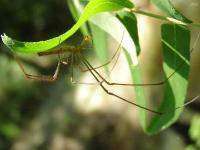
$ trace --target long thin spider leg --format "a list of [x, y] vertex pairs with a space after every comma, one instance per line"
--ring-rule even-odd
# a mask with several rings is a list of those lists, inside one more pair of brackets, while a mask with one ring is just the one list
[[176, 110], [184, 107], [192, 103], [197, 100], [200, 96], [200, 95], [194, 97], [194, 98], [187, 102], [182, 105], [175, 108], [169, 109], [163, 112], [154, 111], [154, 110], [141, 106], [132, 102], [131, 102], [128, 100], [115, 94], [115, 93], [110, 92], [104, 87], [102, 83], [103, 83], [103, 82], [99, 80], [93, 72], [94, 71], [96, 73], [95, 69], [91, 68], [89, 64], [88, 65], [87, 61], [82, 60], [82, 61], [89, 70], [93, 76], [97, 81], [101, 87], [102, 87], [104, 91], [110, 95], [114, 96], [122, 100], [134, 105], [139, 107], [141, 108], [157, 114], [162, 115], [163, 115]]
[[187, 102], [182, 105], [175, 108], [172, 108], [167, 110], [162, 113], [165, 114], [166, 114], [170, 112], [174, 111], [178, 109], [180, 109], [188, 105], [189, 105], [195, 101], [198, 100], [198, 99], [200, 96], [199, 94], [198, 96], [196, 96]]
[[[168, 80], [180, 69], [183, 64], [179, 64], [176, 68], [168, 77], [161, 81], [156, 83], [134, 83], [136, 84], [132, 83], [134, 84], [128, 83], [124, 83], [110, 82], [107, 80], [94, 69], [94, 70], [99, 77], [103, 80], [103, 82], [107, 83], [109, 85], [117, 85], [132, 86], [149, 86], [162, 85]], [[90, 63], [83, 57], [83, 59], [87, 62], [90, 67], [92, 67]]]
[[[200, 96], [199, 94], [198, 96], [196, 96], [191, 100], [187, 102], [180, 106], [173, 108], [167, 110], [161, 113], [161, 112], [159, 113], [164, 114], [165, 114], [176, 110], [184, 107], [188, 105], [197, 100]], [[102, 76], [97, 72], [99, 71], [97, 71], [93, 68], [92, 67], [88, 61], [82, 56], [81, 57], [83, 58], [82, 62], [83, 60], [85, 65], [86, 63], [89, 69], [90, 68], [89, 72], [90, 70], [90, 72], [93, 71], [101, 78], [100, 76]], [[103, 82], [98, 79], [99, 84], [102, 85]], [[94, 76], [94, 72], [92, 75]], [[97, 78], [96, 76], [95, 80]]]
[[93, 82], [88, 83], [90, 82], [83, 82], [75, 81], [74, 78], [74, 65], [73, 67], [74, 63], [74, 60], [77, 58], [75, 57], [76, 55], [72, 53], [71, 56], [71, 76], [70, 80], [71, 78], [71, 83], [74, 84], [78, 84], [91, 85], [98, 85], [100, 84], [96, 82], [94, 83], [95, 82], [91, 83]]
[[199, 31], [196, 39], [194, 43], [192, 49], [191, 47], [190, 53], [192, 53], [198, 42], [200, 38], [200, 31]]
[[74, 62], [74, 53], [72, 53], [71, 56], [71, 79], [70, 77], [71, 83], [75, 84], [76, 82], [74, 80], [74, 70], [73, 66]]
[[[132, 86], [147, 86], [162, 85], [177, 72], [179, 68], [182, 68], [180, 67], [184, 64], [181, 64], [177, 66], [177, 69], [173, 70], [175, 71], [171, 73], [168, 77], [161, 81], [156, 83], [137, 83], [133, 84], [129, 83], [122, 83], [110, 82], [108, 81], [97, 72], [97, 74], [103, 81], [104, 82], [108, 84], [109, 85], [117, 85]], [[67, 51], [68, 50], [62, 49], [60, 49], [60, 50], [48, 52], [44, 52], [38, 53], [39, 56], [50, 55], [54, 55], [59, 53], [63, 53]], [[104, 66], [109, 64], [111, 62], [107, 62], [107, 63], [98, 67], [94, 67], [94, 70]], [[88, 69], [86, 70], [81, 69], [81, 67], [78, 67], [83, 71], [89, 71]], [[192, 49], [191, 52], [193, 52], [192, 50], [194, 49]], [[114, 57], [116, 56], [114, 55], [113, 55]], [[86, 61], [88, 62], [87, 59]], [[85, 84], [84, 82], [83, 84]], [[94, 84], [93, 82], [92, 84]]]
[[145, 107], [130, 101], [114, 93], [107, 90], [102, 83], [98, 78], [93, 71], [94, 71], [87, 63], [84, 59], [82, 59], [83, 57], [79, 55], [78, 55], [81, 61], [88, 69], [95, 79], [106, 93], [109, 95], [113, 96], [119, 99], [128, 103], [136, 106], [147, 111], [154, 113], [158, 115], [162, 115], [162, 113], [152, 109], [148, 108]]
[[[86, 44], [87, 42], [91, 40], [92, 39], [88, 36], [86, 36], [83, 40], [82, 42], [80, 47], [77, 47], [72, 46], [62, 49], [64, 48], [62, 48], [55, 50], [44, 52], [39, 52], [38, 55], [41, 56], [51, 55], [60, 54], [67, 52], [69, 52], [78, 51], [75, 49], [80, 49], [81, 46], [82, 50], [83, 48]], [[102, 65], [95, 67], [93, 68], [97, 69], [107, 65], [111, 63], [116, 56], [117, 54], [117, 57], [115, 62], [111, 70], [113, 70], [115, 65], [116, 65], [118, 59], [120, 54], [121, 47], [122, 39], [117, 49], [114, 54], [109, 61]], [[89, 71], [86, 69], [84, 69], [80, 67], [80, 70], [83, 72]], [[62, 62], [61, 63], [66, 64], [68, 63], [64, 61], [60, 61]]]
[[46, 81], [50, 81], [48, 82], [53, 81], [55, 81], [58, 77], [59, 70], [60, 66], [60, 61], [59, 61], [55, 71], [53, 75], [33, 75], [26, 73], [26, 72], [20, 60], [16, 54], [15, 53], [14, 51], [13, 54], [13, 55], [20, 68], [24, 74], [27, 79], [39, 80]]
[[87, 35], [89, 36], [85, 36], [82, 41], [80, 45], [80, 49], [82, 49], [87, 46], [87, 44], [91, 42], [92, 40], [91, 36]]
[[63, 56], [62, 58], [60, 53], [58, 53], [58, 58], [61, 64], [66, 65], [68, 65], [68, 58], [67, 61], [63, 59], [65, 58]]
[[[108, 81], [94, 69], [93, 70], [103, 81], [104, 82], [109, 85], [118, 85], [133, 86], [146, 86], [150, 85], [148, 86], [152, 85], [150, 86], [155, 85], [159, 85], [164, 84], [162, 83], [166, 81], [163, 81], [159, 83], [147, 84], [140, 83], [142, 84], [134, 84], [124, 83], [120, 83], [110, 82]], [[81, 57], [85, 60], [83, 61], [86, 61], [90, 67], [91, 68], [92, 68], [91, 64], [84, 58], [84, 56]], [[170, 77], [173, 75], [172, 73]]]
[[[117, 55], [117, 50], [110, 60], [106, 63], [100, 66], [94, 67], [92, 68], [94, 69], [98, 69], [105, 66], [109, 64], [110, 64], [113, 60], [116, 55], [116, 59], [110, 71], [109, 70], [109, 75], [108, 73], [107, 77], [104, 78], [106, 78], [110, 76], [112, 72], [118, 61], [120, 55], [120, 51]], [[78, 66], [81, 71], [81, 72], [85, 72], [90, 71], [86, 68], [83, 69], [79, 64]]]
[[110, 70], [108, 77], [110, 77], [110, 76], [116, 65], [119, 59], [120, 53], [122, 48], [121, 47], [117, 48], [120, 49], [118, 55], [117, 53], [116, 59], [111, 69]]
[[[142, 83], [136, 84], [138, 83], [133, 84], [127, 83], [122, 83], [110, 82], [108, 81], [97, 72], [97, 74], [103, 81], [104, 82], [108, 84], [109, 85], [117, 85], [132, 86], [147, 86], [162, 85], [170, 78], [180, 69], [183, 64], [179, 64], [177, 67], [168, 77], [161, 81], [156, 83]], [[42, 52], [38, 54], [41, 55], [50, 55], [54, 54], [63, 53], [69, 50], [62, 49], [64, 50], [62, 50], [61, 48], [60, 50], [48, 52]], [[194, 43], [194, 44], [190, 51], [192, 53], [194, 49], [194, 48], [198, 41], [200, 37], [200, 33], [199, 31], [198, 36], [195, 42]], [[96, 71], [95, 69], [97, 69], [97, 67], [92, 67], [94, 68], [94, 71]], [[72, 51], [74, 51], [74, 47], [73, 46]], [[106, 65], [110, 63], [106, 63], [105, 66]], [[103, 65], [100, 66], [99, 67], [103, 66], [102, 67], [105, 65]], [[115, 57], [116, 53], [115, 55], [112, 56]], [[89, 71], [88, 69], [85, 71]], [[84, 82], [83, 84], [85, 84]], [[117, 51], [116, 52], [117, 54]]]
[[[120, 54], [120, 49], [121, 51], [120, 45], [122, 44], [120, 44], [114, 54], [109, 61], [102, 65], [95, 67], [92, 68], [95, 69], [95, 70], [107, 65], [111, 63], [114, 59], [116, 56], [116, 59], [110, 71], [110, 72], [107, 77], [103, 78], [105, 79], [111, 75], [111, 73], [116, 65], [118, 61]], [[90, 71], [87, 69], [82, 69], [80, 65], [79, 64], [79, 69], [83, 72]], [[104, 82], [104, 80], [101, 81]]]
[[[153, 86], [158, 85], [156, 86], [161, 85], [162, 85], [166, 83], [166, 81], [170, 79], [178, 70], [182, 68], [183, 64], [178, 64], [180, 65], [176, 66], [175, 70], [167, 77], [163, 80], [159, 82], [151, 83], [132, 83], [134, 84], [126, 83], [122, 83], [110, 82], [106, 80], [107, 79], [101, 76], [103, 75], [100, 75], [94, 68], [94, 70], [97, 74], [103, 81], [104, 82], [108, 84], [109, 85], [117, 85], [132, 86]], [[194, 48], [198, 42], [200, 38], [200, 32], [199, 32], [195, 41], [190, 51], [190, 53], [192, 53], [194, 49]], [[88, 63], [88, 66], [89, 64], [91, 68], [92, 67], [88, 61], [84, 58]]]
[[[120, 54], [122, 42], [123, 42], [124, 35], [124, 31], [120, 42], [116, 50], [110, 59], [111, 60], [109, 60], [105, 63], [99, 66], [95, 67], [92, 68], [97, 69], [98, 69], [110, 64], [114, 59], [116, 56], [116, 60], [113, 65], [110, 71], [111, 73], [114, 68], [118, 60]], [[90, 70], [86, 69], [80, 68], [82, 72], [85, 72]]]

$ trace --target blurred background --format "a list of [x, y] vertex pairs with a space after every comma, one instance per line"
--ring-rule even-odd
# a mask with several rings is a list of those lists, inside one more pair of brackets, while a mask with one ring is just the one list
[[[137, 117], [137, 112], [135, 107], [110, 97], [101, 90], [97, 85], [93, 86], [85, 85], [73, 85], [70, 81], [70, 66], [63, 66], [59, 75], [59, 79], [55, 82], [48, 82], [27, 80], [13, 57], [11, 51], [6, 48], [1, 41], [0, 46], [0, 150], [95, 150], [114, 150], [133, 150], [137, 149], [144, 150], [167, 150], [172, 149], [181, 150], [185, 149], [190, 150], [197, 150], [200, 145], [200, 128], [199, 101], [186, 107], [179, 120], [172, 126], [156, 135], [150, 136], [146, 135], [141, 129]], [[64, 32], [72, 27], [74, 22], [65, 0], [47, 0], [43, 1], [37, 0], [13, 0], [15, 1], [0, 0], [0, 34], [5, 33], [14, 38], [24, 41], [36, 41], [48, 39], [56, 36]], [[29, 55], [19, 55], [28, 73], [35, 74], [52, 74], [56, 67], [58, 60], [56, 56], [46, 57], [39, 57], [33, 54]], [[148, 24], [144, 30], [151, 35], [146, 37], [150, 37], [157, 32], [152, 20], [137, 18], [143, 20]], [[148, 1], [135, 1], [138, 7], [149, 11], [158, 12]], [[198, 22], [200, 17], [192, 15], [190, 9], [195, 10], [192, 8], [184, 7], [182, 1], [176, 2], [177, 7], [189, 16], [193, 16]], [[66, 42], [70, 45], [79, 44], [83, 37], [79, 31]], [[198, 84], [197, 80], [199, 73], [198, 69], [192, 69], [196, 78], [191, 77], [191, 85], [190, 89], [197, 89]], [[75, 77], [82, 81], [92, 82], [89, 74], [79, 74]], [[84, 52], [92, 64], [98, 63], [93, 58], [97, 55], [92, 51]], [[112, 79], [118, 78], [123, 75], [124, 71], [119, 69], [114, 69]], [[151, 44], [159, 48], [153, 41], [143, 40], [147, 42], [142, 44], [142, 49], [148, 49]], [[111, 45], [110, 43], [111, 50], [116, 49], [118, 44], [110, 37]], [[132, 92], [127, 92], [127, 89], [120, 89], [118, 92], [123, 95], [128, 93], [129, 98], [132, 96]], [[119, 59], [117, 68], [123, 65], [123, 54]], [[193, 0], [191, 5], [197, 9], [200, 4]], [[194, 59], [194, 67], [199, 68], [199, 62]], [[189, 92], [188, 97], [195, 95], [198, 91], [193, 93]], [[194, 33], [199, 30], [194, 28]], [[126, 63], [124, 69], [128, 69]], [[152, 59], [158, 56], [152, 56]], [[199, 14], [197, 12], [192, 13]]]

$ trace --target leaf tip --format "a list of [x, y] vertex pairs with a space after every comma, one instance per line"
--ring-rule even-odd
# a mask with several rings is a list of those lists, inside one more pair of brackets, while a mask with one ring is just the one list
[[12, 48], [13, 43], [12, 39], [4, 33], [1, 35], [1, 38], [4, 44], [10, 48], [11, 46]]

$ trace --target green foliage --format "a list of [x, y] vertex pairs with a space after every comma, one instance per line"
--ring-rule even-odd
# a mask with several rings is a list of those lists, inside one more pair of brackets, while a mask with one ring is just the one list
[[186, 150], [196, 150], [200, 148], [200, 115], [198, 114], [196, 115], [192, 118], [192, 120], [189, 131], [190, 138], [196, 143], [192, 145], [190, 145], [188, 146]]

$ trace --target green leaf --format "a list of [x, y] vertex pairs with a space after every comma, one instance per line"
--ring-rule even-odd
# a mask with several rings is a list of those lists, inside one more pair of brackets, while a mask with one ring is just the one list
[[[160, 106], [158, 110], [160, 112], [164, 112], [164, 115], [154, 115], [150, 120], [146, 110], [139, 109], [139, 115], [140, 123], [144, 131], [148, 134], [154, 134], [165, 128], [169, 126], [177, 120], [180, 114], [182, 109], [174, 110], [176, 108], [183, 105], [185, 98], [187, 90], [187, 86], [188, 82], [187, 82], [189, 71], [189, 60], [190, 54], [189, 50], [190, 36], [190, 32], [186, 29], [180, 26], [174, 25], [164, 24], [161, 28], [162, 33], [163, 55], [164, 63], [163, 61], [164, 70], [166, 78], [170, 76], [174, 71], [176, 72], [172, 77], [165, 82], [165, 86], [164, 95]], [[136, 103], [140, 105], [148, 108], [147, 102], [150, 100], [146, 96], [144, 86], [135, 86]], [[143, 67], [139, 65], [133, 65], [129, 58], [128, 60], [129, 66], [131, 70], [133, 80], [135, 84], [139, 84], [143, 83], [142, 75], [140, 67]], [[156, 109], [150, 108], [154, 110]]]
[[196, 146], [191, 144], [187, 146], [184, 150], [199, 150], [195, 147]]
[[12, 122], [3, 122], [5, 123], [1, 123], [0, 126], [0, 133], [7, 137], [8, 138], [15, 138], [19, 132], [20, 131], [19, 127], [18, 127]]
[[64, 41], [72, 35], [79, 29], [81, 25], [87, 21], [88, 19], [89, 18], [97, 14], [102, 12], [113, 11], [119, 10], [123, 8], [132, 8], [133, 6], [133, 4], [128, 0], [91, 0], [85, 8], [82, 14], [76, 24], [69, 30], [61, 35], [51, 39], [45, 41], [33, 42], [23, 42], [15, 40], [9, 37], [5, 34], [1, 36], [2, 38], [3, 43], [11, 49], [17, 52], [28, 53], [34, 53], [46, 51], [58, 45]]
[[[68, 6], [73, 17], [75, 21], [78, 21], [80, 16], [81, 16], [82, 12], [84, 8], [84, 6], [79, 3], [78, 3], [73, 0], [66, 0]], [[80, 28], [80, 32], [81, 31], [83, 35], [88, 35], [89, 33], [88, 29], [87, 24], [83, 24]]]
[[196, 146], [200, 147], [200, 115], [198, 115], [200, 114], [196, 115], [192, 118], [191, 125], [189, 130], [189, 134], [192, 140], [195, 141]]
[[[133, 62], [132, 61], [131, 56], [129, 54], [125, 48], [124, 50], [131, 73], [133, 81], [134, 81], [138, 83], [143, 83], [142, 81], [140, 68], [138, 64], [136, 65], [135, 66]], [[144, 107], [146, 107], [146, 98], [144, 92], [144, 88], [141, 86], [136, 86], [134, 87], [135, 91], [136, 103]], [[139, 107], [139, 120], [141, 125], [144, 131], [147, 127], [146, 122], [147, 116], [146, 114], [146, 110], [140, 109]]]
[[107, 39], [107, 35], [102, 29], [95, 25], [91, 23], [89, 23], [89, 27], [90, 25], [93, 41], [93, 48], [94, 48], [98, 58], [99, 58], [99, 59], [101, 63], [104, 63], [108, 61], [108, 52], [107, 47], [108, 49], [107, 45], [108, 47]]
[[130, 35], [132, 39], [133, 40], [136, 47], [136, 51], [139, 56], [140, 51], [140, 47], [138, 33], [137, 23], [137, 19], [135, 15], [131, 12], [125, 11], [120, 11], [117, 15], [117, 17], [125, 27]]
[[[128, 31], [126, 28], [119, 19], [116, 18], [116, 16], [114, 16], [109, 13], [102, 13], [104, 14], [99, 14], [90, 19], [89, 21], [93, 23], [109, 34], [109, 35], [119, 43], [121, 43], [121, 47], [122, 47], [127, 50], [127, 51], [131, 57], [132, 60], [134, 64], [137, 64], [137, 57], [135, 45], [133, 40], [128, 32]], [[115, 47], [113, 47], [113, 53], [115, 52], [119, 45], [120, 44], [115, 44]], [[122, 44], [121, 42], [122, 40]], [[116, 32], [117, 31], [119, 32]]]
[[168, 15], [169, 15], [177, 19], [178, 20], [188, 23], [192, 23], [192, 21], [188, 19], [183, 15], [174, 7], [170, 1], [171, 0], [152, 0], [153, 3], [164, 12]]

